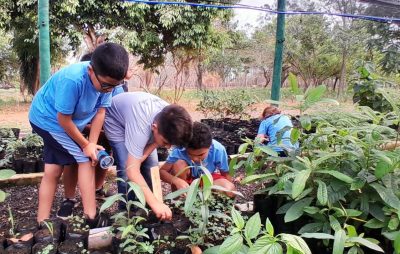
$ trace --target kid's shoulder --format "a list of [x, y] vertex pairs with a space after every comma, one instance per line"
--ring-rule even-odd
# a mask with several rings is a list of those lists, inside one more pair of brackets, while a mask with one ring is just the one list
[[226, 148], [218, 141], [214, 139], [212, 139], [212, 143], [211, 148], [214, 148], [215, 151], [226, 150]]

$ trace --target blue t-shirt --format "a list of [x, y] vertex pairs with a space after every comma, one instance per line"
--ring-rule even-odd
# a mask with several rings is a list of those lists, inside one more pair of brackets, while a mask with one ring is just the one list
[[[213, 139], [209, 150], [208, 155], [201, 164], [208, 169], [210, 173], [216, 172], [218, 170], [222, 172], [229, 172], [228, 157], [225, 148], [222, 144], [217, 141]], [[187, 153], [185, 148], [174, 148], [168, 157], [166, 163], [172, 164], [179, 160], [184, 160], [191, 168], [191, 173], [193, 178], [198, 178], [201, 176], [202, 172], [200, 165], [192, 161]]]
[[[278, 114], [267, 118], [262, 121], [259, 127], [258, 134], [263, 134], [269, 137], [268, 147], [269, 146], [275, 151], [279, 152], [290, 149], [291, 150], [296, 149], [300, 146], [298, 143], [292, 144], [290, 140], [291, 132], [291, 128], [283, 132], [283, 134], [279, 134], [282, 129], [286, 127], [293, 127], [292, 123], [288, 116], [282, 114]], [[278, 145], [278, 135], [281, 135], [281, 141]]]
[[59, 124], [57, 117], [58, 112], [68, 115], [72, 115], [72, 119], [74, 123], [80, 131], [90, 122], [97, 112], [98, 109], [111, 106], [111, 93], [102, 93], [96, 90], [90, 79], [88, 72], [89, 62], [80, 62], [63, 68], [53, 75], [39, 90], [36, 94], [32, 102], [29, 114], [29, 120], [38, 127], [50, 132], [64, 132], [64, 130]]

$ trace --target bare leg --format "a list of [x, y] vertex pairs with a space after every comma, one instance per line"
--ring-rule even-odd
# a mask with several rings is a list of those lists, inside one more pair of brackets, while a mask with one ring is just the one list
[[78, 181], [81, 195], [84, 212], [90, 219], [94, 219], [96, 215], [96, 211], [95, 188], [95, 173], [90, 161], [82, 163], [79, 163]]
[[[231, 191], [235, 191], [236, 189], [233, 183], [226, 179], [216, 179], [218, 180], [214, 180], [214, 185], [217, 185], [223, 187], [228, 190]], [[231, 198], [234, 198], [235, 196], [235, 194], [231, 192], [222, 192], [226, 195]]]
[[62, 165], [52, 164], [45, 164], [44, 175], [41, 182], [39, 190], [39, 203], [38, 208], [37, 221], [40, 222], [44, 220], [49, 218], [51, 209], [53, 202], [58, 182], [61, 176], [63, 169]]
[[101, 169], [99, 165], [96, 165], [95, 170], [95, 184], [96, 190], [100, 189], [103, 185], [104, 184], [107, 171], [106, 169]]
[[77, 164], [73, 164], [68, 166], [64, 166], [63, 178], [64, 190], [64, 197], [69, 199], [73, 199], [75, 196], [75, 192], [77, 184], [78, 178], [78, 166]]

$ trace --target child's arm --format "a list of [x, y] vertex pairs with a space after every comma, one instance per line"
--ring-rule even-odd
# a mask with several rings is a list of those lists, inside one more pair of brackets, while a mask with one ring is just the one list
[[175, 186], [178, 189], [183, 189], [189, 187], [189, 184], [184, 180], [178, 177], [171, 174], [173, 164], [167, 163], [168, 162], [164, 163], [160, 169], [160, 179], [170, 184]]
[[93, 162], [94, 161], [97, 161], [97, 145], [94, 143], [89, 142], [82, 134], [76, 126], [72, 120], [72, 115], [68, 115], [60, 113], [57, 113], [57, 118], [60, 125], [65, 131], [82, 149], [85, 155], [91, 158]]
[[130, 181], [134, 182], [140, 186], [144, 194], [147, 203], [151, 208], [157, 217], [161, 220], [170, 220], [172, 217], [172, 212], [169, 207], [165, 205], [162, 201], [158, 201], [151, 190], [147, 184], [140, 171], [141, 160], [136, 158], [129, 154], [127, 161], [127, 175]]
[[104, 123], [106, 109], [104, 108], [99, 108], [96, 114], [93, 118], [91, 124], [89, 135], [89, 142], [96, 144], [97, 144], [98, 140], [102, 127]]

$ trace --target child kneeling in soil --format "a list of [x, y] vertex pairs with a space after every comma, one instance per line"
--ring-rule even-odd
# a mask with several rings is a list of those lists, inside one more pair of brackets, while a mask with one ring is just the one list
[[162, 180], [170, 184], [173, 190], [186, 188], [195, 179], [200, 177], [203, 173], [201, 167], [202, 166], [208, 169], [212, 176], [214, 184], [224, 187], [227, 191], [224, 193], [230, 197], [234, 197], [236, 195], [231, 191], [235, 191], [235, 187], [229, 174], [228, 157], [224, 146], [216, 140], [212, 139], [211, 132], [208, 126], [198, 122], [194, 122], [193, 127], [193, 137], [186, 148], [174, 148], [168, 157], [165, 163], [160, 170], [160, 175]]

